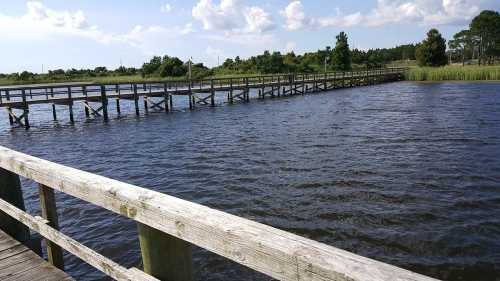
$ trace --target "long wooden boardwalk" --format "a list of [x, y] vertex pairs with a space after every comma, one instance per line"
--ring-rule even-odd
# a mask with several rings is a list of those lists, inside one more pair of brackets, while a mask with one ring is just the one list
[[5, 281], [61, 281], [74, 280], [64, 272], [58, 269], [46, 261], [22, 244], [4, 232], [0, 230], [0, 280]]
[[144, 105], [144, 111], [155, 110], [170, 112], [173, 106], [172, 96], [185, 96], [191, 110], [200, 105], [215, 106], [216, 95], [222, 95], [228, 103], [243, 102], [250, 102], [251, 90], [255, 91], [260, 99], [299, 95], [350, 87], [365, 86], [401, 80], [406, 68], [384, 68], [373, 70], [350, 72], [336, 72], [316, 74], [293, 74], [265, 75], [249, 77], [233, 77], [217, 79], [182, 81], [156, 81], [143, 83], [98, 84], [84, 83], [75, 83], [0, 87], [0, 107], [7, 108], [10, 124], [22, 126], [26, 128], [30, 127], [29, 118], [30, 106], [41, 104], [52, 104], [53, 119], [57, 120], [56, 105], [62, 105], [68, 108], [70, 122], [74, 122], [74, 115], [73, 108], [76, 103], [81, 103], [87, 117], [94, 116], [108, 120], [108, 104], [111, 99], [115, 100], [117, 114], [121, 114], [120, 101], [125, 100], [134, 102], [135, 114], [140, 115], [140, 99]]

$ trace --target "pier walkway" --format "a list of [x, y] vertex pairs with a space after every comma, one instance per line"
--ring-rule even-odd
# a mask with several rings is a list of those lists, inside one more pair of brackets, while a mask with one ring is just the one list
[[221, 96], [230, 104], [237, 102], [250, 102], [251, 91], [257, 94], [257, 99], [273, 98], [314, 93], [333, 90], [343, 88], [365, 86], [402, 80], [407, 68], [382, 68], [373, 70], [346, 72], [332, 72], [317, 74], [290, 74], [264, 75], [248, 77], [233, 77], [214, 79], [207, 79], [184, 81], [154, 81], [139, 83], [100, 84], [84, 83], [62, 83], [42, 85], [31, 85], [0, 87], [0, 107], [7, 108], [10, 125], [18, 125], [26, 128], [30, 128], [29, 117], [30, 110], [35, 110], [34, 105], [47, 104], [52, 105], [53, 120], [58, 120], [56, 106], [67, 106], [70, 122], [74, 123], [74, 104], [81, 104], [85, 111], [86, 117], [102, 117], [104, 121], [108, 120], [108, 104], [111, 99], [115, 100], [117, 114], [121, 114], [120, 101], [130, 101], [134, 103], [136, 116], [140, 114], [140, 100], [144, 105], [144, 112], [155, 110], [170, 112], [174, 106], [172, 96], [182, 96], [186, 98], [190, 109], [200, 106], [215, 106], [216, 96]]
[[5, 281], [65, 281], [74, 280], [65, 273], [49, 263], [36, 254], [27, 247], [8, 235], [4, 232], [0, 230], [0, 280]]

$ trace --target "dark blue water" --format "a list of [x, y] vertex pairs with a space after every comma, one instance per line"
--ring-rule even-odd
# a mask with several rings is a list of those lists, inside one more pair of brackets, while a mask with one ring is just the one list
[[[183, 111], [183, 101], [176, 101], [178, 112], [172, 114], [158, 113], [136, 118], [132, 106], [124, 101], [121, 118], [114, 113], [106, 125], [100, 119], [86, 120], [79, 106], [75, 125], [70, 125], [62, 107], [59, 122], [52, 122], [49, 107], [40, 107], [31, 114], [32, 130], [10, 129], [5, 113], [0, 116], [0, 144], [43, 158], [187, 199], [305, 236], [337, 247], [435, 277], [450, 280], [500, 280], [500, 83], [454, 83], [424, 84], [402, 82], [309, 95], [200, 109], [192, 112]], [[57, 194], [62, 231], [88, 246], [126, 266], [140, 266], [140, 255], [134, 222], [63, 194]], [[205, 251], [194, 249], [196, 275], [199, 280], [270, 280], [264, 276]], [[104, 280], [103, 275], [67, 254], [67, 270], [79, 280]], [[25, 196], [30, 213], [39, 213], [37, 192], [33, 183], [24, 180]]]

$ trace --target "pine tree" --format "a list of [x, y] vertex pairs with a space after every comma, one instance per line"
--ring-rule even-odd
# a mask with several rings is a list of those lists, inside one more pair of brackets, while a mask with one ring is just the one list
[[427, 38], [419, 45], [416, 51], [416, 58], [419, 66], [439, 66], [446, 65], [448, 60], [446, 54], [446, 41], [439, 32], [439, 31], [435, 29], [431, 29], [427, 34]]
[[336, 45], [333, 51], [332, 58], [333, 67], [337, 70], [342, 70], [344, 71], [351, 70], [351, 60], [349, 47], [347, 34], [344, 32], [340, 32], [336, 37], [337, 40]]

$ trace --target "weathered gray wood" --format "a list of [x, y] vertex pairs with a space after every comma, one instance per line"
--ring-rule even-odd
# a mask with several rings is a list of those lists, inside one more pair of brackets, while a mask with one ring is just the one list
[[[22, 190], [20, 180], [18, 175], [7, 170], [0, 168], [0, 198], [12, 204], [23, 211], [25, 208]], [[29, 229], [21, 223], [7, 215], [0, 210], [0, 229], [7, 233], [9, 235], [13, 237], [18, 241], [25, 243], [30, 239]]]
[[34, 217], [5, 201], [0, 198], [0, 209], [10, 216], [21, 222], [30, 228], [34, 230], [44, 237], [57, 244], [69, 252], [88, 263], [109, 276], [117, 280], [131, 281], [134, 280], [143, 280], [145, 281], [158, 280], [146, 275], [142, 279], [137, 278], [137, 273], [130, 273], [129, 269], [125, 268], [101, 255], [87, 247], [47, 225], [46, 221], [37, 217]]
[[192, 281], [193, 277], [191, 245], [184, 241], [138, 222], [138, 228], [139, 238], [144, 268], [144, 272], [149, 274], [163, 281]]
[[[56, 203], [53, 189], [45, 186], [39, 183], [40, 206], [41, 204], [42, 217], [48, 221], [48, 225], [55, 229], [55, 230], [59, 230], [59, 226]], [[62, 270], [64, 270], [64, 263], [62, 249], [56, 244], [55, 244], [49, 240], [46, 241], [47, 249], [47, 254], [49, 262], [53, 265]]]
[[[370, 259], [258, 223], [177, 198], [107, 178], [57, 164], [24, 154], [0, 146], [0, 167], [4, 168], [68, 194], [115, 212], [190, 243], [201, 247], [280, 280], [360, 280], [380, 281], [395, 280], [435, 280], [428, 277]], [[48, 232], [41, 234], [61, 245], [62, 240]], [[40, 231], [45, 230], [46, 225], [36, 224]]]
[[106, 89], [104, 85], [102, 85], [101, 88], [101, 99], [102, 105], [103, 117], [104, 121], [108, 121], [108, 109], [107, 111], [108, 105], [108, 100], [106, 92]]
[[68, 104], [69, 110], [70, 122], [73, 123], [74, 123], [73, 105], [72, 92], [71, 87], [68, 87], [67, 89], [69, 102]]
[[0, 251], [0, 280], [5, 281], [51, 281], [74, 280], [62, 271], [52, 266], [26, 247], [15, 240], [4, 232], [0, 231], [0, 241], [9, 241], [12, 246], [7, 249]]

